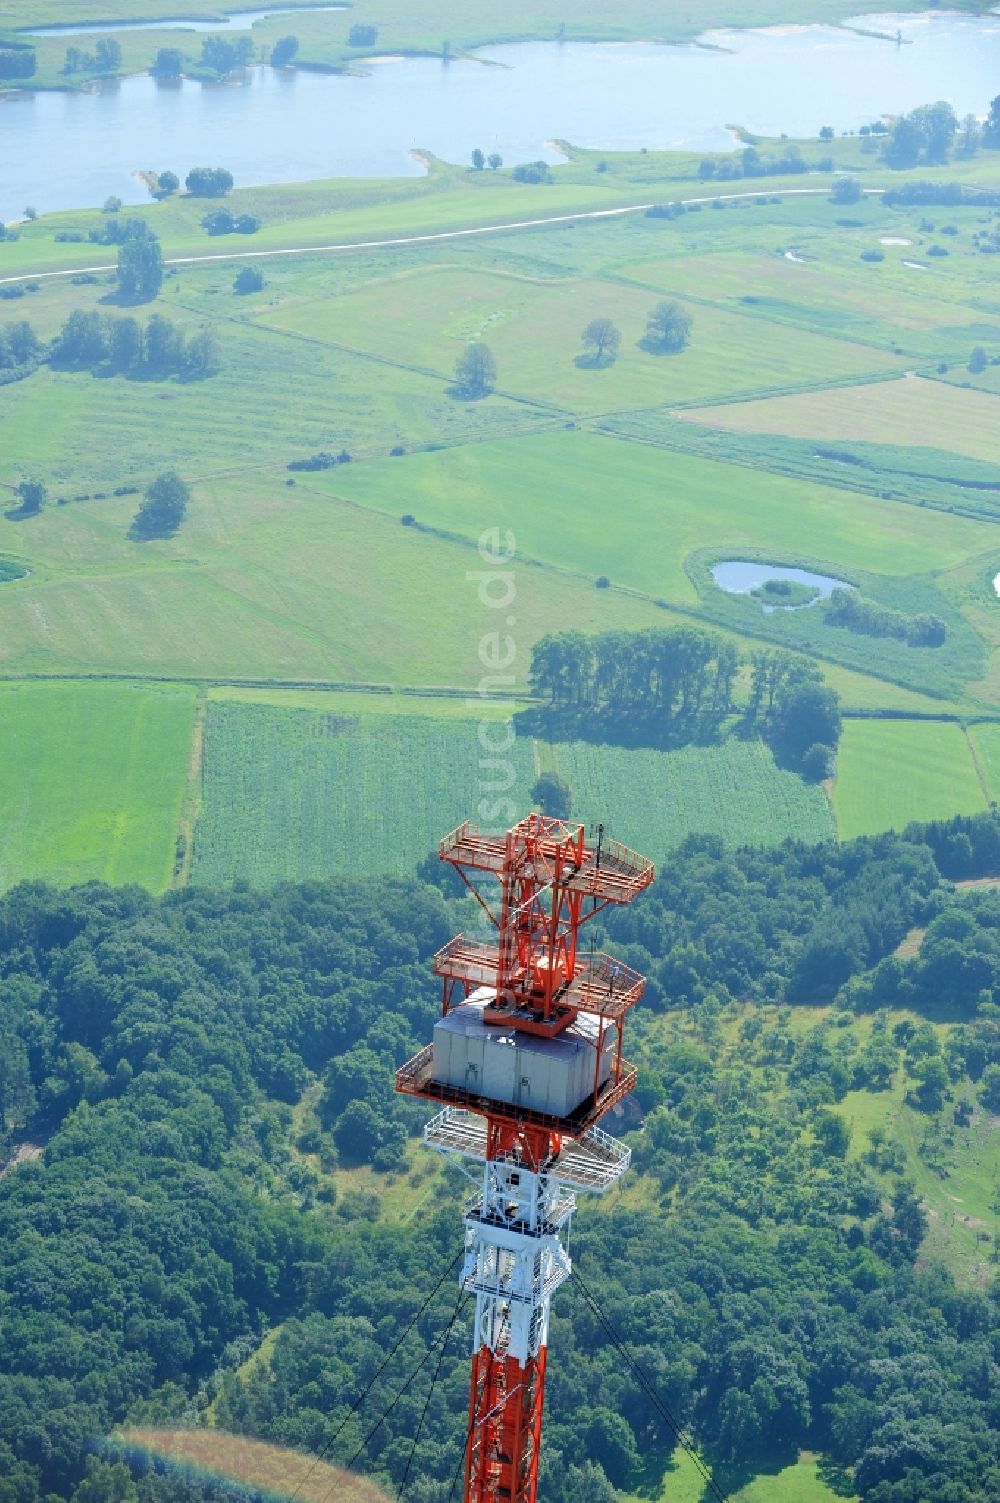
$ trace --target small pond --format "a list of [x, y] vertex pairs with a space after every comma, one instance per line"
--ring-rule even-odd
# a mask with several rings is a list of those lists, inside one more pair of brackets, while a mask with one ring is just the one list
[[[277, 8], [250, 10], [230, 13], [224, 20], [201, 20], [189, 18], [176, 18], [151, 21], [116, 21], [108, 24], [58, 25], [27, 30], [25, 34], [39, 37], [58, 36], [107, 35], [114, 32], [129, 31], [179, 29], [200, 32], [219, 32], [229, 30], [248, 30], [257, 21], [280, 15], [301, 13], [302, 7], [281, 7]], [[340, 11], [349, 8], [345, 5], [309, 6], [310, 12]]]
[[[806, 607], [830, 596], [835, 588], [852, 588], [849, 582], [804, 569], [767, 563], [735, 560], [721, 562], [712, 566], [711, 573], [716, 585], [728, 593], [756, 596], [761, 602], [761, 608], [769, 613], [777, 609], [794, 609]], [[777, 591], [771, 593], [767, 586], [786, 581], [792, 588], [787, 598], [783, 600]], [[804, 592], [809, 592], [809, 598], [805, 598]]]

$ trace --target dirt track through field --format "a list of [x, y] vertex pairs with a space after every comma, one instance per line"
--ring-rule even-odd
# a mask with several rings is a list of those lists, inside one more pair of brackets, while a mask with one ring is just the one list
[[[164, 266], [188, 266], [299, 255], [343, 254], [355, 251], [388, 248], [446, 241], [475, 236], [575, 222], [599, 220], [646, 212], [652, 203], [625, 206], [414, 235], [364, 241], [349, 241], [316, 246], [299, 246], [265, 250], [255, 250], [184, 257], [164, 258]], [[53, 271], [29, 272], [0, 279], [0, 285], [31, 280], [49, 279], [113, 271], [114, 264], [105, 264], [67, 268]], [[763, 189], [759, 187], [751, 192], [706, 195], [677, 201], [694, 204], [706, 204], [718, 200], [726, 202], [762, 197]], [[829, 187], [781, 189], [780, 196], [829, 196]], [[866, 194], [876, 196], [886, 191], [882, 187], [863, 189]]]

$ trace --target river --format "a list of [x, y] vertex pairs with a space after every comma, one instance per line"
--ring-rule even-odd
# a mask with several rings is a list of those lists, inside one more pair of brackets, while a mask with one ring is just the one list
[[224, 84], [161, 83], [145, 75], [107, 82], [90, 93], [26, 92], [0, 98], [0, 221], [18, 217], [29, 202], [40, 211], [99, 205], [112, 193], [129, 204], [149, 201], [136, 169], [187, 171], [192, 165], [225, 165], [241, 185], [342, 176], [413, 176], [424, 170], [409, 152], [422, 147], [450, 161], [466, 162], [473, 147], [499, 152], [507, 163], [559, 156], [548, 143], [555, 137], [610, 150], [647, 146], [719, 151], [734, 147], [726, 124], [737, 123], [764, 135], [815, 135], [824, 123], [842, 130], [937, 99], [949, 99], [959, 113], [985, 112], [1000, 80], [1000, 16], [882, 14], [858, 20], [869, 30], [902, 31], [905, 45], [840, 28], [808, 27], [709, 33], [699, 46], [528, 43], [483, 49], [476, 60], [388, 59], [372, 63], [364, 77], [255, 68]]

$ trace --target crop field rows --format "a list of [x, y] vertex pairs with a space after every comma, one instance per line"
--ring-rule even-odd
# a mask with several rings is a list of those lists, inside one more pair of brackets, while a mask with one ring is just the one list
[[[508, 738], [499, 705], [473, 719], [465, 701], [220, 687], [208, 697], [191, 880], [200, 884], [246, 879], [258, 884], [350, 873], [406, 875], [434, 849], [445, 830], [469, 815], [503, 823], [510, 810], [530, 807], [532, 786], [539, 770], [555, 770], [571, 787], [574, 817], [591, 824], [603, 820], [618, 838], [640, 846], [659, 862], [689, 833], [714, 833], [728, 846], [846, 838], [983, 808], [1000, 790], [1000, 726], [925, 722], [848, 720], [832, 795], [777, 766], [764, 744], [729, 734], [719, 744], [664, 750], [521, 739], [500, 753]], [[0, 757], [8, 775], [0, 858], [0, 886], [39, 876], [64, 883], [88, 880], [136, 881], [160, 891], [172, 880], [194, 719], [195, 690], [181, 685], [38, 682], [0, 685]]]

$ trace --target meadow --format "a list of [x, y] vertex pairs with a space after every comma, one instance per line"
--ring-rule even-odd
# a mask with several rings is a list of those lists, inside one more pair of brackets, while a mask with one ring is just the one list
[[[317, 339], [376, 353], [402, 363], [430, 367], [449, 381], [457, 358], [469, 339], [486, 339], [501, 370], [501, 388], [580, 416], [598, 414], [617, 407], [689, 402], [706, 393], [720, 399], [793, 382], [804, 369], [820, 368], [833, 379], [901, 368], [902, 359], [849, 342], [791, 328], [779, 341], [762, 341], [759, 321], [738, 311], [681, 304], [697, 325], [697, 337], [689, 350], [671, 359], [641, 348], [647, 319], [658, 298], [647, 290], [593, 278], [565, 282], [438, 269], [380, 282], [356, 292], [283, 306], [278, 312], [260, 316], [270, 326], [297, 330]], [[620, 357], [607, 369], [589, 366], [580, 338], [583, 328], [596, 317], [609, 317], [622, 332]], [[538, 319], [545, 318], [546, 339], [538, 340]]]
[[[324, 257], [309, 246], [705, 194], [691, 154], [569, 152], [572, 159], [539, 189], [433, 162], [425, 180], [298, 185], [234, 192], [229, 202], [265, 219], [253, 243], [210, 242], [197, 225], [204, 206], [182, 195], [141, 211], [172, 255], [208, 253], [234, 259], [172, 268], [154, 305], [191, 333], [208, 326], [219, 337], [221, 372], [208, 380], [136, 380], [46, 368], [0, 390], [0, 485], [37, 473], [50, 496], [38, 517], [0, 516], [0, 555], [29, 572], [0, 586], [0, 675], [134, 676], [247, 694], [245, 743], [260, 746], [276, 796], [302, 835], [289, 843], [288, 874], [328, 862], [280, 752], [288, 711], [317, 711], [310, 687], [394, 690], [386, 724], [373, 732], [368, 700], [330, 715], [360, 715], [364, 729], [326, 747], [324, 798], [333, 809], [336, 759], [347, 745], [392, 747], [402, 690], [467, 691], [481, 678], [480, 640], [497, 622], [478, 595], [476, 542], [485, 528], [514, 533], [514, 693], [525, 693], [532, 643], [547, 631], [628, 629], [702, 619], [733, 633], [745, 655], [774, 639], [815, 657], [850, 709], [993, 714], [1000, 701], [1000, 624], [990, 586], [994, 523], [988, 491], [975, 488], [998, 456], [989, 391], [897, 377], [915, 364], [951, 359], [997, 318], [985, 260], [972, 252], [973, 211], [957, 211], [951, 254], [918, 295], [894, 251], [875, 269], [858, 261], [857, 248], [900, 230], [919, 238], [919, 212], [865, 200], [851, 229], [827, 198], [753, 194], [742, 206], [667, 220], [628, 216]], [[655, 838], [661, 846], [706, 820], [737, 838], [831, 830], [823, 793], [778, 774], [751, 746], [728, 744], [664, 762]], [[947, 618], [949, 643], [932, 656], [818, 625], [819, 616], [776, 622], [703, 585], [705, 555], [807, 560], [900, 608]], [[945, 755], [926, 761], [926, 727], [899, 722], [875, 731], [850, 723], [836, 801], [841, 833], [909, 815], [978, 806], [976, 790]], [[187, 517], [176, 537], [140, 544], [127, 536], [137, 499], [111, 494], [177, 464], [193, 490]], [[101, 221], [97, 213], [46, 216], [0, 247], [0, 277], [108, 251], [53, 240]], [[858, 794], [857, 734], [888, 735], [887, 752], [911, 743], [923, 768], [913, 796]], [[113, 290], [103, 273], [93, 285], [50, 281], [3, 309], [50, 338], [73, 309], [102, 309]], [[583, 812], [638, 784], [635, 763], [607, 772], [617, 753], [562, 746]], [[681, 297], [694, 320], [690, 346], [677, 356], [655, 356], [638, 347], [649, 309], [662, 295]], [[498, 391], [473, 403], [451, 391], [454, 360], [471, 337], [483, 337], [498, 358]], [[872, 464], [835, 464], [811, 447], [813, 410], [835, 435], [867, 413]], [[608, 315], [622, 328], [621, 355], [603, 370], [579, 363], [583, 324]], [[401, 871], [441, 833], [434, 827], [377, 836], [378, 863]], [[296, 245], [307, 253], [263, 262], [266, 287], [245, 299], [232, 291], [233, 272], [247, 254]], [[229, 871], [208, 783], [195, 874]], [[289, 462], [323, 450], [352, 457], [324, 473], [288, 472]], [[766, 392], [769, 432], [741, 433], [747, 399]], [[262, 841], [253, 866], [269, 880], [283, 873], [281, 843]], [[868, 174], [878, 163], [846, 138], [831, 153]], [[935, 172], [994, 174], [995, 154]], [[456, 783], [464, 805], [474, 794], [472, 764]], [[222, 711], [210, 698], [206, 746]], [[803, 247], [808, 263], [786, 260], [788, 246]], [[384, 785], [398, 799], [399, 763]]]
[[986, 808], [987, 800], [965, 731], [955, 723], [853, 720], [844, 725], [832, 795], [838, 834], [843, 840], [888, 829], [902, 830], [911, 821], [945, 818], [958, 813], [974, 813]]
[[[672, 602], [697, 604], [698, 594], [684, 567], [694, 549], [713, 547], [770, 549], [783, 556], [807, 553], [827, 559], [832, 567], [893, 575], [916, 574], [959, 561], [987, 546], [992, 532], [977, 521], [911, 509], [814, 484], [806, 484], [588, 432], [537, 434], [413, 455], [405, 467], [409, 508], [420, 524], [474, 538], [487, 520], [514, 531], [523, 555], [587, 575], [607, 574], [612, 582]], [[398, 503], [399, 473], [392, 460], [376, 461], [335, 472], [310, 483], [386, 514]], [[613, 496], [615, 526], [608, 531], [605, 507]], [[508, 484], [512, 470], [519, 476], [516, 489]]]
[[158, 892], [170, 885], [194, 713], [194, 691], [175, 686], [26, 683], [0, 686], [0, 887], [22, 880], [43, 879], [64, 885], [96, 879], [118, 884], [138, 883]]
[[387, 1494], [366, 1479], [305, 1453], [213, 1429], [175, 1430], [141, 1426], [125, 1428], [113, 1438], [131, 1455], [137, 1453], [175, 1465], [180, 1476], [191, 1475], [224, 1478], [277, 1498], [291, 1496], [313, 1503], [325, 1503], [333, 1495], [342, 1503], [388, 1503]]

